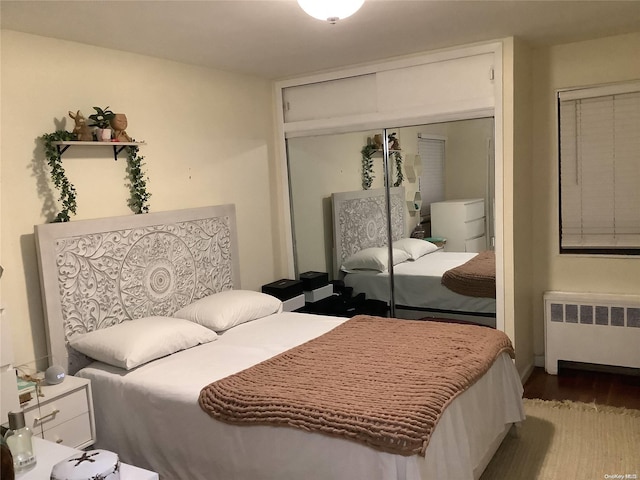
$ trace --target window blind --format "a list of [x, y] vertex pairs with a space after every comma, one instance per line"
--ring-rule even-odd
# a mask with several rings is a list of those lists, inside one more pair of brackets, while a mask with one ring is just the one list
[[580, 90], [560, 92], [559, 96], [561, 225], [561, 250], [589, 251], [606, 253], [610, 251], [635, 250], [640, 254], [640, 82], [623, 86], [584, 89], [584, 95], [580, 95]]
[[422, 172], [420, 176], [420, 183], [419, 187], [422, 201], [421, 212], [421, 216], [429, 216], [431, 203], [444, 200], [444, 184], [445, 180], [444, 176], [445, 168], [445, 140], [433, 138], [422, 137], [418, 139], [418, 152], [421, 158], [422, 166]]

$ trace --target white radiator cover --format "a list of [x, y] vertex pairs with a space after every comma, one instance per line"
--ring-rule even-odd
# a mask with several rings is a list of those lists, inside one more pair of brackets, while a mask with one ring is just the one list
[[640, 295], [625, 295], [561, 292], [552, 291], [544, 293], [545, 339], [545, 370], [551, 374], [557, 374], [559, 360], [636, 368], [640, 368]]

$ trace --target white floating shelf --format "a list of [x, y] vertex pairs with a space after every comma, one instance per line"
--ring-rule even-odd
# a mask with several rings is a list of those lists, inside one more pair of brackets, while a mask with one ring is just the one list
[[415, 192], [413, 200], [407, 200], [407, 204], [408, 210], [411, 215], [414, 215], [421, 210], [422, 202], [421, 196], [420, 192]]
[[102, 147], [107, 146], [113, 148], [114, 160], [118, 160], [118, 155], [126, 146], [143, 146], [147, 144], [144, 142], [125, 142], [103, 141], [56, 141], [51, 143], [56, 146], [59, 155], [62, 157], [63, 153], [71, 146], [77, 146]]

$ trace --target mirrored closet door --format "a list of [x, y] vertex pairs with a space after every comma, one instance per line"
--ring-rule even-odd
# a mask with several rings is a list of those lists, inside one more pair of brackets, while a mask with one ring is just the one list
[[[494, 188], [493, 152], [494, 118], [483, 118], [425, 125], [293, 138], [287, 140], [292, 225], [296, 274], [308, 271], [328, 272], [330, 279], [342, 282], [351, 295], [363, 297], [368, 301], [383, 302], [388, 315], [404, 318], [451, 317], [495, 325], [495, 297], [476, 296], [476, 292], [455, 292], [442, 285], [442, 273], [492, 249]], [[483, 263], [492, 261], [488, 252]]]

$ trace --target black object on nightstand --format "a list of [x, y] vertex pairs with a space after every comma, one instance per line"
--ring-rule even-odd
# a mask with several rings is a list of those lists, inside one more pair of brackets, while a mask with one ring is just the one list
[[299, 278], [303, 284], [303, 291], [311, 291], [325, 286], [329, 284], [328, 278], [328, 274], [325, 272], [310, 271], [299, 274]]
[[274, 296], [279, 299], [284, 301], [303, 294], [303, 284], [301, 280], [281, 279], [262, 286], [262, 292]]
[[363, 314], [387, 317], [387, 306], [385, 302], [374, 300], [366, 300], [364, 292], [353, 296], [351, 287], [345, 287], [343, 282], [339, 281], [332, 281], [335, 294], [331, 296], [313, 303], [306, 303], [304, 307], [297, 311], [307, 313], [346, 317], [351, 317], [356, 315]]

